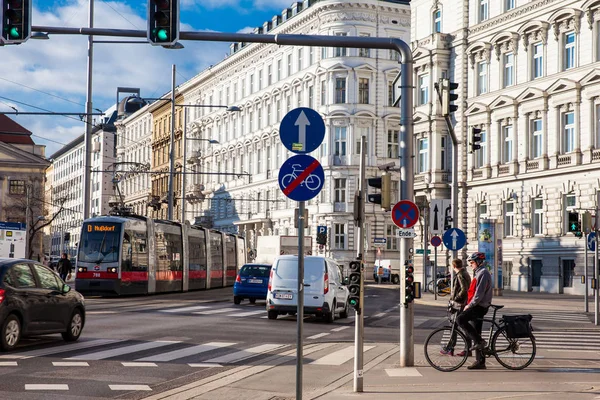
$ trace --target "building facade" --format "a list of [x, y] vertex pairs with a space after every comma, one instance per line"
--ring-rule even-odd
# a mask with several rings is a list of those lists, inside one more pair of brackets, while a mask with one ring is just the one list
[[[457, 226], [465, 229], [468, 239], [467, 252], [477, 251], [479, 226], [482, 221], [492, 221], [503, 227], [500, 234], [502, 254], [501, 265], [504, 286], [515, 290], [581, 294], [585, 290], [580, 278], [585, 273], [584, 240], [569, 232], [569, 213], [589, 211], [594, 215], [599, 203], [600, 171], [600, 39], [600, 1], [536, 0], [471, 0], [449, 1], [416, 0], [411, 2], [413, 50], [415, 57], [416, 100], [424, 92], [432, 93], [434, 83], [443, 76], [459, 84], [458, 110], [454, 116], [454, 128], [459, 140], [459, 151], [460, 217]], [[418, 102], [415, 108], [415, 140], [428, 139], [430, 154], [439, 159], [441, 139], [448, 134], [437, 102], [429, 99]], [[446, 197], [448, 190], [438, 175], [434, 159], [417, 175], [415, 187], [435, 198]], [[472, 128], [481, 129], [481, 149], [471, 152]], [[593, 267], [589, 266], [588, 275], [593, 276]], [[591, 254], [587, 264], [594, 265]]]

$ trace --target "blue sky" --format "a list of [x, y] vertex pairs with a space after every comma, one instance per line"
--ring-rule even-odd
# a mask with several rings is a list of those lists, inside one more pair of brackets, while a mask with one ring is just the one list
[[[12, 106], [22, 111], [84, 112], [85, 106], [87, 67], [87, 36], [51, 35], [50, 40], [30, 40], [21, 45], [0, 47], [0, 111], [12, 111]], [[171, 64], [177, 65], [177, 84], [183, 83], [210, 65], [218, 63], [229, 51], [229, 43], [184, 41], [184, 50], [168, 50], [148, 44], [95, 44], [93, 71], [93, 108], [106, 110], [115, 103], [117, 87], [140, 87], [142, 97], [157, 97], [169, 91], [171, 86]], [[292, 0], [180, 0], [181, 16], [181, 30], [232, 32], [248, 32], [292, 4]], [[84, 124], [78, 116], [9, 116], [32, 132], [35, 143], [47, 145], [45, 155], [49, 156], [71, 140], [84, 132]], [[34, 0], [33, 25], [80, 27], [88, 26], [88, 0]], [[117, 1], [95, 0], [95, 27], [146, 30], [146, 1]], [[112, 40], [116, 38], [95, 37], [96, 40]]]

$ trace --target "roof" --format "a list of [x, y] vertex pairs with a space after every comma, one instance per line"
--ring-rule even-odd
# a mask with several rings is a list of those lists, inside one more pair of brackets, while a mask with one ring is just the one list
[[31, 138], [31, 132], [4, 114], [0, 114], [0, 141], [5, 143], [12, 144], [35, 144]]

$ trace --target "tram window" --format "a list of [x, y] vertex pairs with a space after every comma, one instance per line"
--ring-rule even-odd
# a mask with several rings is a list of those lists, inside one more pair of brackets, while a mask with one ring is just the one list
[[127, 272], [132, 271], [132, 248], [131, 237], [129, 232], [125, 232], [123, 237], [122, 248], [122, 255], [121, 270]]
[[190, 253], [189, 260], [190, 266], [190, 270], [197, 271], [206, 271], [206, 248], [205, 235], [203, 231], [199, 231], [201, 237], [189, 236]]
[[226, 236], [226, 265], [229, 267], [237, 267], [236, 262], [235, 241], [235, 237], [231, 236]]
[[211, 261], [210, 270], [222, 270], [223, 266], [222, 238], [221, 233], [217, 232], [210, 232], [210, 240], [211, 244], [210, 248], [211, 256]]

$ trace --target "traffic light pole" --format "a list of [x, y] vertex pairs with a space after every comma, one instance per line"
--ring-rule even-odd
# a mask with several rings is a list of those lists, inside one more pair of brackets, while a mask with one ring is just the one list
[[363, 263], [364, 257], [364, 245], [365, 239], [364, 218], [365, 196], [366, 164], [366, 137], [361, 135], [360, 150], [361, 156], [359, 170], [359, 190], [360, 194], [359, 199], [360, 204], [359, 207], [361, 217], [358, 226], [358, 242], [357, 259], [360, 263], [360, 282], [359, 309], [356, 313], [355, 324], [355, 333], [354, 376], [353, 384], [354, 392], [363, 392], [363, 366], [364, 322], [364, 267]]
[[[91, 172], [92, 134], [92, 87], [93, 65], [93, 34], [88, 36], [87, 74], [86, 105], [84, 150], [85, 148], [85, 160], [83, 186], [84, 195], [83, 202], [83, 220], [90, 218], [91, 186]], [[93, 30], [94, 18], [94, 0], [89, 0], [89, 29]]]
[[305, 223], [304, 219], [305, 201], [299, 201], [298, 226], [298, 268], [297, 301], [297, 333], [296, 366], [296, 399], [301, 400], [302, 396], [303, 370], [303, 319], [304, 315], [303, 311], [304, 303], [304, 286], [303, 282], [304, 278], [304, 227]]

